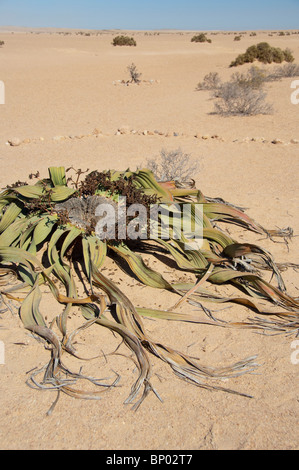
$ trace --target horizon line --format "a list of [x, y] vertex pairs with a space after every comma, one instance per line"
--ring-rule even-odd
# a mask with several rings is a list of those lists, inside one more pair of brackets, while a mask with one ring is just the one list
[[18, 29], [32, 29], [47, 30], [51, 29], [60, 30], [69, 30], [76, 31], [74, 30], [95, 31], [134, 31], [138, 32], [149, 31], [182, 31], [186, 32], [203, 31], [217, 32], [228, 31], [228, 32], [233, 31], [245, 31], [243, 32], [253, 31], [266, 32], [275, 30], [276, 31], [299, 31], [299, 28], [266, 28], [268, 29], [260, 28], [256, 29], [252, 28], [247, 28], [235, 29], [233, 28], [229, 29], [225, 28], [221, 29], [210, 29], [198, 28], [194, 29], [182, 28], [142, 28], [138, 29], [134, 28], [84, 28], [74, 27], [42, 26], [35, 26], [13, 25], [0, 25], [0, 29], [7, 28], [7, 30]]

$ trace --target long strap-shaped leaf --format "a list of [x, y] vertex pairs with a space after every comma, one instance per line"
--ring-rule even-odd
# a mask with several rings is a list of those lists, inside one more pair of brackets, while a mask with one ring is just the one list
[[19, 201], [17, 202], [12, 202], [8, 207], [1, 219], [0, 224], [0, 233], [1, 233], [10, 226], [21, 212], [23, 207], [21, 203]]
[[171, 284], [159, 273], [155, 271], [146, 265], [143, 260], [142, 257], [135, 253], [130, 250], [129, 247], [124, 244], [109, 244], [110, 248], [114, 251], [126, 261], [133, 272], [137, 276], [140, 281], [149, 286], [155, 288], [159, 288], [169, 290], [173, 290]]
[[46, 324], [45, 321], [39, 309], [39, 305], [41, 300], [41, 292], [37, 282], [32, 289], [23, 301], [20, 308], [20, 316], [25, 328], [31, 327], [35, 325], [44, 326], [45, 328]]
[[111, 302], [116, 303], [116, 314], [119, 323], [127, 328], [134, 333], [144, 346], [155, 355], [170, 365], [176, 375], [201, 387], [218, 389], [228, 391], [232, 393], [239, 393], [222, 387], [204, 384], [200, 378], [220, 378], [239, 375], [248, 371], [255, 367], [252, 362], [252, 358], [245, 360], [231, 366], [215, 369], [199, 365], [191, 358], [169, 347], [153, 341], [144, 333], [144, 329], [139, 315], [130, 301], [115, 285], [99, 272], [93, 268], [93, 278], [95, 283], [106, 292], [109, 297]]

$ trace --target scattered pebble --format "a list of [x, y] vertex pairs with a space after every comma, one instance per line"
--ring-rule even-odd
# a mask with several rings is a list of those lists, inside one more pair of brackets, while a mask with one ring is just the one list
[[21, 145], [22, 141], [19, 138], [15, 137], [9, 140], [8, 141], [9, 145], [13, 146], [17, 146]]
[[[151, 135], [155, 135], [169, 137], [176, 137], [180, 136], [185, 137], [193, 137], [185, 133], [180, 133], [176, 131], [171, 131], [163, 132], [156, 129], [153, 131], [146, 129], [142, 130], [132, 129], [127, 125], [123, 125], [117, 129], [117, 130], [113, 135], [140, 135], [144, 136]], [[247, 136], [241, 140], [237, 139], [232, 140], [232, 142], [248, 143], [251, 142], [262, 143], [283, 144], [285, 145], [290, 144], [299, 144], [299, 139], [292, 138], [288, 143], [278, 138], [269, 141], [262, 137], [249, 137]], [[51, 138], [55, 142], [71, 139], [81, 139], [89, 137], [97, 137], [105, 135], [108, 136], [112, 134], [104, 134], [97, 127], [90, 134], [71, 135], [66, 136], [58, 135]], [[27, 138], [22, 141], [21, 139], [15, 137], [6, 141], [6, 145], [11, 146], [19, 146], [22, 144], [27, 144], [35, 142], [43, 142], [45, 141], [44, 137], [31, 138]], [[212, 139], [221, 142], [225, 142], [225, 139], [217, 134], [206, 134], [196, 133], [192, 136], [197, 139], [208, 140]]]
[[130, 134], [130, 130], [129, 126], [122, 126], [122, 127], [118, 129], [118, 132], [123, 135], [127, 135]]

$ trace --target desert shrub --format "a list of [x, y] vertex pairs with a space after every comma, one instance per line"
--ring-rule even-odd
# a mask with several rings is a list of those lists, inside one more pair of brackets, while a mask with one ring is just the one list
[[199, 82], [196, 88], [196, 90], [216, 90], [220, 86], [221, 82], [219, 75], [217, 72], [210, 72], [209, 74], [205, 75], [205, 76], [202, 82]]
[[180, 148], [171, 151], [167, 151], [164, 149], [161, 150], [159, 159], [148, 159], [146, 163], [146, 167], [151, 171], [152, 171], [158, 181], [172, 181], [170, 180], [188, 181], [193, 178], [195, 174], [199, 171], [199, 162], [192, 160], [190, 154], [184, 154]]
[[243, 36], [239, 35], [234, 37], [234, 41], [240, 41], [242, 37]]
[[283, 65], [275, 67], [275, 68], [272, 73], [268, 74], [268, 75], [266, 79], [268, 81], [272, 81], [279, 80], [283, 78], [287, 78], [298, 77], [299, 75], [299, 65], [297, 64], [292, 63], [288, 63]]
[[210, 43], [212, 42], [211, 39], [207, 38], [206, 34], [203, 33], [199, 33], [199, 34], [192, 37], [191, 42], [202, 42], [200, 43], [206, 42]]
[[133, 63], [127, 67], [127, 69], [129, 73], [131, 78], [131, 82], [134, 83], [140, 83], [140, 78], [142, 74], [137, 71], [137, 68], [135, 64]]
[[112, 44], [114, 45], [112, 46], [136, 46], [137, 44], [133, 37], [123, 36], [125, 35], [119, 35], [121, 36], [116, 36], [113, 40]]
[[217, 101], [215, 104], [215, 113], [225, 116], [240, 115], [246, 115], [269, 114], [272, 110], [272, 106], [266, 103], [265, 104], [266, 93], [260, 88], [254, 88], [251, 81], [247, 79], [243, 80], [235, 77], [230, 81], [223, 84], [221, 86], [217, 91]]
[[252, 66], [247, 72], [246, 74], [242, 73], [236, 72], [232, 75], [230, 81], [244, 87], [255, 89], [260, 89], [264, 84], [268, 76], [266, 71], [261, 69], [256, 66]]
[[294, 57], [291, 50], [288, 48], [287, 48], [283, 51], [284, 55], [284, 60], [289, 63], [292, 63], [294, 61]]
[[255, 45], [251, 46], [247, 49], [245, 53], [239, 55], [235, 60], [231, 62], [230, 67], [241, 65], [245, 63], [251, 63], [257, 60], [261, 62], [267, 64], [273, 63], [280, 63], [284, 61], [289, 62], [293, 62], [294, 58], [291, 51], [288, 49], [283, 50], [279, 48], [272, 47], [266, 42], [262, 42]]
[[5, 43], [2, 39], [0, 42], [0, 46], [3, 46]]

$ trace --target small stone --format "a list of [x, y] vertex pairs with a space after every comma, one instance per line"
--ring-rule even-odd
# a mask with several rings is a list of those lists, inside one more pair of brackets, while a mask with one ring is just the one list
[[290, 143], [291, 142], [293, 144], [299, 144], [299, 140], [297, 139], [291, 139]]
[[202, 139], [207, 140], [210, 138], [210, 135], [206, 134], [207, 135], [203, 135], [202, 138]]
[[283, 144], [283, 141], [279, 139], [275, 139], [271, 141], [273, 142], [271, 143], [276, 144]]
[[18, 146], [22, 144], [20, 143], [22, 143], [20, 139], [15, 137], [16, 138], [13, 138], [9, 140], [8, 139], [8, 143], [12, 146]]
[[121, 133], [119, 134], [125, 135], [130, 134], [130, 128], [127, 126], [123, 126], [117, 130]]
[[101, 134], [101, 131], [99, 129], [95, 128], [92, 133], [92, 135], [97, 135]]
[[64, 139], [64, 137], [62, 136], [54, 136], [53, 139], [55, 141], [59, 141]]
[[148, 131], [146, 130], [144, 130], [143, 133], [143, 135], [148, 135]]

